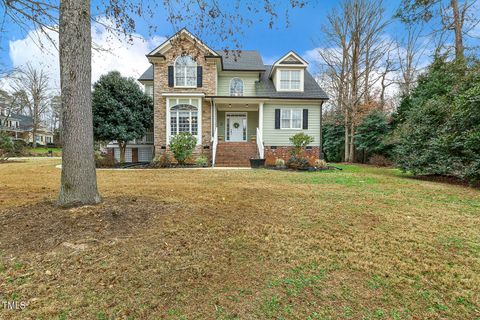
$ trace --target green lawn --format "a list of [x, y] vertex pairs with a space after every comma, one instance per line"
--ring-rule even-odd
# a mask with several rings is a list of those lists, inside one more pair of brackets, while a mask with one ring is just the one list
[[471, 188], [415, 179], [399, 170], [342, 164], [343, 171], [317, 172], [290, 172], [271, 170], [101, 170], [97, 173], [100, 192], [104, 198], [102, 205], [65, 210], [55, 208], [52, 204], [57, 195], [60, 171], [54, 167], [60, 161], [51, 159], [0, 164], [0, 219], [2, 226], [0, 237], [0, 300], [28, 301], [26, 310], [11, 312], [0, 310], [0, 319], [366, 319], [480, 319], [480, 190]]
[[39, 153], [47, 153], [50, 151], [54, 152], [55, 153], [61, 153], [62, 149], [60, 148], [50, 148], [42, 147], [39, 147], [35, 148], [28, 148], [27, 151], [28, 152], [41, 154]]

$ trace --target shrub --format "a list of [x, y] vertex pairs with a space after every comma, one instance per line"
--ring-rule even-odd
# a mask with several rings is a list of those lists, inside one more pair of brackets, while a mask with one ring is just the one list
[[309, 162], [306, 158], [294, 156], [292, 156], [288, 159], [287, 163], [287, 167], [291, 168], [292, 169], [304, 169], [309, 167], [310, 166]]
[[278, 168], [284, 168], [285, 166], [285, 160], [281, 158], [277, 158], [275, 162], [275, 166]]
[[187, 159], [191, 156], [196, 145], [197, 141], [196, 137], [189, 133], [180, 133], [172, 137], [170, 144], [170, 148], [173, 153], [175, 158], [180, 165], [183, 165]]
[[332, 162], [340, 162], [343, 160], [344, 152], [344, 145], [345, 137], [343, 119], [339, 117], [330, 122], [326, 122], [322, 127], [323, 137], [322, 141], [323, 143], [323, 151], [325, 155], [325, 160]]
[[290, 142], [295, 146], [292, 150], [292, 156], [294, 156], [299, 157], [301, 153], [306, 146], [314, 141], [314, 138], [302, 132], [297, 134], [289, 138]]
[[326, 161], [322, 159], [316, 159], [314, 163], [314, 166], [317, 168], [327, 168], [327, 166], [328, 166]]
[[96, 150], [94, 154], [95, 156], [95, 163], [97, 168], [103, 168], [114, 167], [116, 164], [115, 158], [113, 155], [109, 154], [105, 154], [98, 150]]
[[14, 149], [14, 145], [11, 138], [6, 132], [2, 131], [0, 131], [0, 160], [5, 160], [13, 153]]
[[195, 163], [198, 166], [202, 167], [206, 167], [208, 164], [208, 158], [204, 155], [200, 155], [200, 156], [196, 158]]
[[373, 154], [369, 159], [369, 164], [377, 166], [383, 166], [381, 167], [391, 166], [392, 164], [392, 162], [385, 157], [385, 156], [377, 154]]
[[172, 162], [169, 155], [165, 153], [159, 156], [155, 156], [153, 160], [151, 162], [151, 167], [156, 168], [166, 168], [171, 167]]

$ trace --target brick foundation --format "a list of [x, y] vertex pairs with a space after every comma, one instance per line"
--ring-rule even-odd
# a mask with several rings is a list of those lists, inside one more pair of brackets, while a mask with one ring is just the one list
[[[271, 147], [266, 146], [264, 150], [265, 158], [266, 159], [265, 164], [268, 166], [274, 166], [277, 159], [281, 157], [286, 163], [291, 156], [291, 151], [294, 147], [278, 147], [275, 149], [269, 148]], [[314, 165], [315, 160], [319, 159], [319, 147], [312, 147], [311, 149], [305, 150], [304, 149], [303, 156], [308, 159], [308, 160], [311, 165]]]

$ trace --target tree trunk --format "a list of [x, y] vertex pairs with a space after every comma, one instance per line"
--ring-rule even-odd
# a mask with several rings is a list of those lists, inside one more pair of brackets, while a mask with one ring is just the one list
[[127, 142], [120, 141], [118, 142], [120, 154], [120, 163], [125, 163], [125, 158], [126, 148]]
[[63, 139], [64, 144], [62, 162], [61, 187], [58, 202], [59, 206], [74, 206], [92, 204], [96, 204], [101, 201], [97, 188], [93, 141], [93, 121], [91, 103], [91, 37], [90, 0], [60, 0], [59, 50], [61, 85], [61, 92]]
[[451, 0], [451, 5], [453, 12], [454, 23], [455, 41], [455, 49], [456, 59], [459, 60], [463, 60], [464, 58], [463, 35], [462, 36], [463, 22], [463, 14], [464, 13], [460, 14], [458, 6], [458, 1], [456, 0]]
[[344, 131], [345, 131], [344, 135], [345, 139], [344, 146], [344, 161], [347, 162], [349, 161], [349, 130], [348, 115], [348, 111], [345, 107], [344, 124]]
[[32, 129], [32, 148], [34, 148], [34, 150], [37, 146], [36, 140], [37, 132], [35, 125], [34, 125]]
[[354, 122], [352, 120], [351, 124], [350, 133], [350, 142], [349, 161], [347, 162], [354, 162], [355, 160], [355, 155], [354, 140], [355, 130], [354, 126]]

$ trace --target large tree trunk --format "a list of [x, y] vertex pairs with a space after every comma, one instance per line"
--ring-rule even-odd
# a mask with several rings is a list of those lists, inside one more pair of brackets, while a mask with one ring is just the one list
[[120, 154], [120, 163], [125, 163], [125, 159], [126, 149], [127, 142], [120, 141], [118, 142]]
[[464, 58], [463, 36], [462, 32], [463, 26], [463, 20], [464, 20], [463, 16], [464, 12], [460, 13], [459, 10], [458, 5], [458, 1], [456, 0], [451, 0], [451, 5], [453, 12], [454, 23], [455, 41], [455, 47], [456, 59], [459, 60], [463, 60]]
[[59, 45], [60, 53], [61, 95], [62, 112], [63, 148], [61, 186], [58, 204], [62, 206], [73, 206], [100, 203], [100, 198], [97, 189], [93, 141], [93, 123], [91, 103], [91, 37], [90, 0], [60, 0], [60, 7]]

